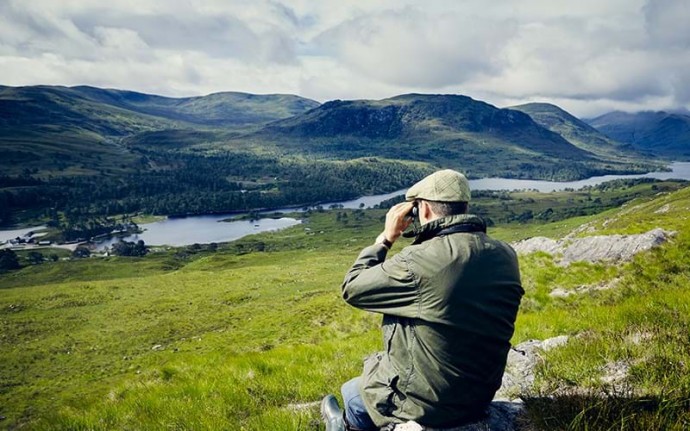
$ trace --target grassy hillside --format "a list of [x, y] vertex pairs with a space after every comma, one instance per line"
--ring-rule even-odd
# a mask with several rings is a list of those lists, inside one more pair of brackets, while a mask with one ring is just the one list
[[[202, 97], [182, 98], [171, 98], [126, 91], [84, 87], [31, 86], [27, 87], [0, 87], [0, 144], [5, 155], [0, 163], [3, 175], [16, 175], [29, 170], [33, 174], [44, 178], [50, 176], [93, 175], [107, 173], [118, 175], [151, 168], [141, 154], [123, 142], [123, 138], [151, 132], [166, 132], [168, 147], [178, 148], [181, 142], [189, 145], [202, 144], [209, 141], [222, 141], [229, 131], [245, 131], [249, 127], [292, 116], [318, 106], [317, 102], [291, 95], [256, 95], [241, 93], [218, 93]], [[188, 139], [193, 132], [203, 134], [203, 139]]]
[[[304, 224], [280, 232], [257, 235], [216, 250], [177, 249], [141, 258], [90, 259], [31, 266], [0, 278], [0, 417], [0, 427], [16, 429], [184, 429], [317, 430], [318, 408], [304, 403], [317, 401], [327, 392], [338, 392], [341, 383], [360, 372], [362, 356], [380, 348], [379, 317], [348, 308], [339, 298], [339, 282], [361, 247], [371, 242], [381, 228], [383, 210], [312, 212]], [[687, 288], [690, 277], [690, 188], [665, 191], [648, 183], [637, 186], [647, 196], [602, 213], [546, 223], [507, 223], [491, 229], [495, 237], [517, 239], [537, 234], [558, 237], [585, 223], [592, 228], [580, 234], [642, 232], [658, 226], [679, 232], [671, 242], [624, 265], [582, 264], [560, 267], [545, 253], [521, 258], [525, 295], [513, 342], [570, 334], [571, 343], [548, 353], [538, 376], [538, 392], [524, 395], [530, 415], [539, 429], [685, 429], [690, 423], [687, 359], [690, 355], [690, 293]], [[604, 398], [593, 395], [608, 387], [600, 378], [608, 363], [628, 363], [631, 369], [626, 381], [636, 394]], [[617, 280], [615, 289], [593, 291], [562, 299], [547, 295], [554, 288], [573, 289]], [[572, 197], [542, 195], [544, 202], [567, 202]], [[509, 205], [519, 207], [524, 196], [512, 196]], [[613, 196], [602, 191], [601, 200], [611, 201]], [[570, 207], [579, 205], [579, 198], [574, 197]]]

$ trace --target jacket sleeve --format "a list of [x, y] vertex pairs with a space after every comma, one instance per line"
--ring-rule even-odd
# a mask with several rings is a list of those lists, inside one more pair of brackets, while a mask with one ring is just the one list
[[383, 245], [377, 244], [364, 248], [348, 272], [342, 285], [342, 291], [343, 299], [351, 305], [364, 310], [403, 317], [414, 318], [419, 317], [420, 307], [420, 297], [419, 286], [405, 259], [405, 252], [400, 252], [386, 262], [387, 249]]

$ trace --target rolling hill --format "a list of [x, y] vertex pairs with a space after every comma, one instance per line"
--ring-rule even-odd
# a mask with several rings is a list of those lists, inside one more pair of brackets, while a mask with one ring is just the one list
[[640, 150], [648, 152], [658, 156], [675, 159], [690, 160], [690, 116], [682, 113], [671, 113], [662, 111], [656, 112], [650, 111], [635, 113], [628, 113], [615, 111], [587, 121], [590, 125], [611, 138], [621, 142], [627, 143]]
[[511, 107], [507, 109], [517, 110], [529, 115], [537, 124], [553, 132], [557, 133], [569, 142], [581, 149], [603, 157], [626, 158], [630, 157], [631, 146], [611, 139], [583, 121], [570, 114], [556, 105], [545, 103], [530, 103]]
[[[318, 106], [318, 102], [291, 95], [255, 95], [243, 93], [217, 93], [202, 97], [170, 98], [127, 91], [103, 89], [83, 86], [78, 87], [33, 86], [29, 87], [0, 87], [0, 142], [5, 156], [0, 164], [3, 174], [16, 174], [28, 169], [44, 175], [91, 175], [108, 170], [118, 174], [127, 173], [141, 167], [141, 156], [126, 145], [121, 139], [153, 132], [166, 131], [170, 143], [187, 142], [194, 144], [204, 140], [189, 140], [190, 131], [201, 131], [205, 140], [222, 140], [227, 133], [232, 133], [296, 114]], [[139, 141], [145, 140], [146, 134]]]
[[226, 128], [238, 125], [246, 125], [264, 123], [293, 116], [318, 106], [318, 102], [297, 96], [284, 94], [266, 95], [259, 95], [237, 92], [228, 92], [214, 93], [206, 96], [182, 98], [171, 98], [128, 91], [108, 90], [82, 86], [71, 88], [74, 92], [92, 100], [138, 113], [194, 124]]
[[399, 159], [418, 160], [460, 169], [472, 176], [496, 175], [500, 176], [557, 179], [581, 178], [599, 173], [611, 173], [636, 169], [606, 152], [595, 153], [586, 148], [579, 148], [557, 133], [541, 126], [525, 113], [510, 109], [501, 109], [465, 96], [408, 94], [382, 100], [331, 101], [297, 116], [273, 122], [249, 137], [287, 151], [304, 151], [316, 156], [342, 158], [376, 156]]

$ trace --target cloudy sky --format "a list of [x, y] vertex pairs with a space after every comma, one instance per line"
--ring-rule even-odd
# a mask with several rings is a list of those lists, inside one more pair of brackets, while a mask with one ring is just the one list
[[81, 85], [126, 89], [171, 96], [201, 95], [221, 91], [241, 91], [255, 93], [292, 93], [322, 101], [334, 99], [378, 99], [409, 92], [463, 94], [501, 106], [533, 101], [553, 102], [579, 116], [592, 116], [614, 109], [628, 110], [690, 108], [690, 0], [201, 0], [0, 0], [0, 84], [13, 86], [40, 84]]

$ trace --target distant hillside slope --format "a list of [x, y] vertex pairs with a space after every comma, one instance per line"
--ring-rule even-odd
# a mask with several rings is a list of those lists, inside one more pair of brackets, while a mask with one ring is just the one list
[[610, 156], [619, 157], [629, 156], [632, 149], [630, 145], [615, 141], [611, 139], [583, 121], [557, 106], [549, 103], [530, 103], [507, 108], [520, 111], [528, 115], [538, 124], [560, 135], [574, 145], [582, 149], [604, 157]]
[[529, 116], [498, 108], [465, 96], [449, 95], [430, 95], [408, 94], [378, 101], [357, 100], [327, 102], [319, 108], [295, 117], [271, 124], [265, 129], [285, 137], [308, 138], [326, 138], [349, 137], [377, 140], [403, 140], [423, 137], [451, 141], [476, 141], [484, 139], [509, 147], [520, 148], [536, 154], [547, 154], [557, 156], [574, 156], [587, 159], [590, 155], [574, 147], [557, 134], [547, 131], [535, 124]]
[[293, 116], [319, 106], [318, 102], [297, 96], [284, 94], [264, 95], [259, 95], [237, 92], [226, 92], [216, 93], [205, 96], [182, 98], [172, 98], [127, 91], [101, 89], [83, 86], [74, 88], [70, 90], [93, 100], [139, 113], [157, 116], [172, 120], [183, 121], [203, 125], [224, 126], [240, 124], [251, 124], [264, 123]]
[[201, 125], [224, 126], [265, 123], [299, 114], [318, 106], [319, 102], [292, 95], [258, 95], [235, 92], [216, 93], [205, 96], [182, 98], [173, 98], [121, 90], [105, 89], [85, 86], [71, 87], [47, 86], [0, 87], [0, 124], [45, 124], [58, 122], [81, 121], [90, 124], [100, 124], [110, 127], [106, 132], [119, 131], [123, 128], [130, 132], [138, 130], [126, 118], [134, 116], [143, 118], [144, 126], [152, 126], [151, 121], [158, 126], [167, 122], [186, 122]]
[[158, 128], [171, 127], [175, 125], [166, 118], [158, 118], [131, 111], [115, 103], [105, 103], [74, 88], [42, 86], [32, 87], [5, 87], [0, 90], [0, 132], [4, 137], [11, 136], [16, 131], [20, 132], [26, 130], [41, 131], [45, 133], [58, 132], [68, 128], [113, 136]]
[[636, 148], [647, 151], [659, 156], [686, 160], [690, 160], [690, 116], [681, 113], [655, 112], [650, 111], [631, 114], [615, 111], [587, 121], [592, 126], [601, 132], [615, 140], [633, 145]]
[[596, 154], [574, 145], [558, 134], [539, 125], [528, 115], [513, 109], [501, 109], [465, 96], [408, 94], [382, 100], [331, 101], [300, 115], [269, 124], [253, 136], [257, 141], [273, 143], [279, 148], [337, 157], [352, 157], [375, 156], [420, 160], [459, 168], [473, 175], [529, 176], [535, 178], [563, 179], [581, 177], [597, 173], [620, 171], [630, 169], [619, 164], [607, 154]]
[[151, 135], [155, 144], [161, 143], [161, 131], [167, 139], [164, 143], [171, 146], [187, 145], [208, 141], [220, 140], [226, 134], [291, 116], [318, 106], [318, 102], [291, 95], [255, 95], [243, 93], [219, 93], [201, 97], [183, 98], [170, 98], [133, 92], [85, 87], [30, 86], [26, 87], [0, 87], [0, 142], [4, 156], [0, 164], [4, 173], [16, 173], [28, 169], [56, 175], [92, 174], [98, 171], [128, 172], [141, 166], [141, 157], [130, 149], [122, 139], [137, 137], [136, 142], [148, 144]]

